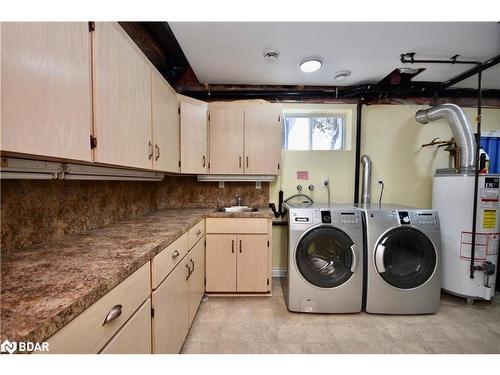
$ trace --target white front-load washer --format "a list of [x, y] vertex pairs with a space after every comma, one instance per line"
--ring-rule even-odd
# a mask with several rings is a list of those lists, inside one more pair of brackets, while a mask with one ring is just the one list
[[392, 314], [423, 314], [434, 313], [438, 311], [440, 300], [441, 281], [440, 264], [440, 225], [437, 211], [433, 210], [391, 205], [373, 205], [364, 209], [366, 231], [364, 309], [367, 313]]
[[362, 303], [363, 273], [363, 237], [362, 212], [351, 206], [326, 207], [328, 205], [313, 205], [307, 208], [288, 205], [289, 225], [288, 247], [285, 274], [282, 284], [288, 310], [296, 312], [319, 313], [353, 313], [361, 311]]

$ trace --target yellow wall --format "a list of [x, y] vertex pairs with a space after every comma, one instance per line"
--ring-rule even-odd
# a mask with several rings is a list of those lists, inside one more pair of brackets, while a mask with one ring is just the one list
[[[361, 146], [361, 154], [367, 154], [373, 161], [372, 182], [372, 202], [378, 201], [380, 191], [378, 181], [383, 179], [385, 187], [382, 202], [401, 204], [425, 208], [431, 206], [432, 178], [437, 168], [446, 168], [452, 166], [448, 152], [434, 148], [421, 148], [421, 145], [429, 142], [434, 138], [438, 137], [442, 140], [449, 140], [452, 136], [451, 129], [446, 121], [442, 120], [429, 123], [425, 125], [417, 123], [414, 118], [416, 111], [428, 107], [412, 105], [375, 105], [363, 107]], [[482, 126], [483, 130], [500, 128], [500, 109], [483, 109]], [[476, 109], [466, 107], [465, 111], [469, 118], [471, 124], [475, 128]]]
[[[362, 122], [361, 154], [368, 154], [373, 161], [372, 184], [372, 202], [378, 201], [378, 181], [383, 179], [385, 186], [383, 202], [410, 205], [421, 207], [431, 207], [432, 178], [436, 168], [446, 168], [452, 164], [447, 152], [433, 148], [421, 149], [421, 145], [429, 142], [436, 137], [447, 141], [452, 135], [449, 125], [444, 121], [437, 121], [424, 125], [417, 123], [414, 118], [416, 111], [428, 107], [413, 105], [374, 105], [363, 106]], [[280, 185], [284, 192], [285, 198], [297, 192], [296, 185], [300, 182], [304, 187], [304, 192], [310, 195], [316, 202], [327, 202], [326, 190], [322, 186], [322, 176], [329, 176], [332, 192], [332, 203], [353, 203], [355, 157], [355, 125], [356, 105], [284, 105], [284, 112], [296, 111], [304, 114], [305, 110], [325, 112], [329, 110], [333, 112], [345, 111], [350, 129], [347, 133], [348, 143], [351, 147], [343, 151], [284, 151], [282, 176], [275, 182], [270, 184], [270, 201], [277, 203]], [[273, 246], [273, 267], [282, 267], [282, 252], [286, 250], [283, 238], [287, 227], [273, 227], [274, 238], [280, 238]], [[500, 129], [500, 109], [483, 109], [482, 131]], [[295, 173], [301, 170], [308, 170], [310, 181], [297, 181]], [[476, 109], [466, 107], [465, 111], [475, 129]], [[311, 182], [317, 189], [312, 193], [306, 189]]]
[[[307, 113], [316, 112], [324, 114], [341, 113], [346, 117], [346, 150], [322, 151], [283, 151], [283, 166], [282, 173], [275, 182], [270, 184], [270, 201], [277, 203], [279, 190], [283, 189], [285, 198], [297, 193], [296, 185], [301, 184], [304, 188], [302, 192], [310, 196], [316, 202], [327, 202], [327, 191], [322, 185], [324, 177], [328, 176], [330, 180], [331, 202], [339, 203], [346, 202], [352, 202], [353, 198], [354, 184], [355, 142], [355, 124], [356, 106], [352, 105], [292, 104], [283, 104], [283, 113]], [[296, 179], [296, 171], [309, 171], [309, 181]], [[306, 188], [311, 184], [315, 185], [315, 190], [311, 192]]]

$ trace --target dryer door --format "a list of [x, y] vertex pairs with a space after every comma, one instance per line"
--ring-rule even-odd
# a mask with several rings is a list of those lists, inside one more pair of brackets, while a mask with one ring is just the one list
[[356, 254], [354, 242], [347, 234], [340, 230], [329, 226], [320, 226], [312, 229], [304, 234], [300, 239], [296, 248], [295, 256], [295, 260], [298, 271], [306, 281], [315, 286], [323, 288], [331, 288], [339, 286], [347, 282], [355, 271], [356, 265]]
[[427, 282], [433, 274], [437, 265], [437, 252], [431, 240], [422, 232], [416, 229], [409, 227], [399, 227], [391, 230], [384, 235], [378, 243], [374, 251], [376, 268], [383, 279], [392, 286], [402, 289], [410, 289], [418, 287]]

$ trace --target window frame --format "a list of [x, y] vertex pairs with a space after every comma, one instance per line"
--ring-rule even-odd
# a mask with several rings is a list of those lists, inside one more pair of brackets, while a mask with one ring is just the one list
[[[284, 138], [282, 146], [284, 151], [345, 151], [345, 139], [347, 135], [346, 128], [346, 115], [343, 113], [331, 113], [316, 112], [312, 113], [284, 113], [283, 115], [284, 119], [283, 123], [284, 127]], [[336, 117], [342, 119], [342, 127], [341, 132], [342, 136], [341, 141], [341, 145], [340, 149], [317, 150], [312, 148], [312, 141], [313, 133], [312, 118], [326, 118], [329, 117]], [[286, 120], [288, 118], [308, 118], [308, 149], [304, 150], [290, 150], [288, 147], [288, 128]]]

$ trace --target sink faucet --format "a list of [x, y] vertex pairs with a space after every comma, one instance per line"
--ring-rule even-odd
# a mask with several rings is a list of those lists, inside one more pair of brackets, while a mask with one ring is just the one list
[[242, 198], [241, 196], [237, 194], [235, 197], [236, 202], [236, 206], [241, 206], [242, 204]]

